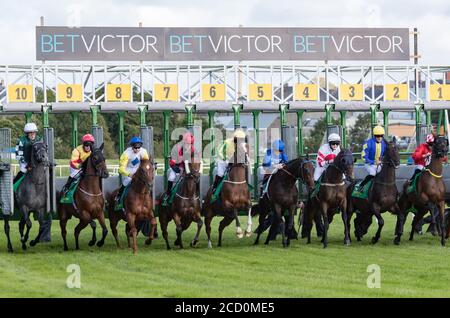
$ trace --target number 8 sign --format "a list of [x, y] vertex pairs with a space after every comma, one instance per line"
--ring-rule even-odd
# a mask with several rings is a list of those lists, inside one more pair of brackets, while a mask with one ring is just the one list
[[131, 85], [129, 84], [107, 84], [107, 99], [106, 97], [107, 102], [116, 102], [120, 101], [125, 102], [130, 102], [131, 100]]

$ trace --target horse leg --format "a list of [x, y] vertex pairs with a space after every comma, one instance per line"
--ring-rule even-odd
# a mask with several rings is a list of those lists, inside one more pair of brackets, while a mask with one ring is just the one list
[[190, 245], [191, 247], [195, 247], [199, 241], [199, 237], [201, 229], [203, 225], [203, 220], [202, 222], [200, 214], [195, 214], [194, 219], [193, 219], [197, 224], [197, 231], [193, 241], [192, 241]]
[[259, 243], [260, 236], [261, 234], [266, 228], [263, 231], [262, 226], [265, 219], [265, 214], [264, 216], [261, 210], [260, 212], [259, 219], [259, 224], [256, 231], [257, 236], [256, 237], [255, 241], [253, 245], [258, 245]]
[[173, 218], [176, 226], [176, 230], [177, 238], [175, 242], [174, 243], [175, 246], [179, 246], [181, 250], [182, 248], [183, 250], [182, 235], [182, 231], [183, 231], [181, 223], [181, 219], [179, 215], [175, 213]]
[[[111, 230], [116, 242], [116, 246], [119, 248], [121, 248], [120, 243], [118, 236], [117, 225], [120, 219], [117, 217], [112, 213], [109, 214], [109, 218], [110, 226]], [[112, 216], [113, 215], [115, 216]]]
[[408, 212], [404, 213], [404, 212], [399, 210], [399, 212], [397, 215], [397, 219], [395, 232], [396, 238], [395, 236], [394, 243], [395, 245], [399, 245], [401, 241], [401, 237], [403, 233], [404, 225], [406, 219], [408, 214]]
[[294, 229], [294, 213], [296, 206], [297, 205], [292, 205], [294, 206], [290, 206], [289, 211], [289, 221], [287, 225], [287, 236], [286, 241], [288, 247], [290, 244], [290, 236]]
[[126, 236], [127, 238], [128, 248], [131, 248], [131, 241], [130, 237], [131, 237], [130, 227], [128, 223], [127, 222], [125, 229]]
[[238, 209], [234, 209], [234, 216], [236, 224], [236, 235], [239, 239], [243, 238], [244, 235], [241, 227], [238, 215]]
[[76, 245], [76, 250], [79, 250], [79, 237], [80, 233], [89, 223], [89, 221], [82, 218], [81, 217], [79, 223], [75, 228], [74, 233]]
[[93, 246], [97, 241], [96, 232], [96, 224], [95, 220], [92, 220], [90, 223], [90, 225], [92, 229], [93, 233], [92, 232], [92, 237], [89, 243], [88, 244], [89, 246]]
[[410, 236], [409, 240], [412, 241], [413, 241], [414, 233], [415, 232], [414, 229], [415, 229], [417, 224], [423, 217], [423, 216], [427, 211], [426, 207], [424, 210], [422, 209], [418, 211], [414, 217], [412, 224], [412, 227]]
[[61, 233], [63, 240], [64, 247], [64, 251], [66, 251], [68, 250], [67, 239], [66, 241], [67, 232], [66, 227], [67, 223], [67, 219], [65, 215], [66, 214], [60, 214], [60, 218], [59, 223], [60, 223]]
[[38, 233], [34, 240], [31, 240], [30, 242], [30, 246], [34, 246], [38, 243], [39, 243], [41, 237], [44, 230], [42, 226], [40, 225], [43, 223], [44, 219], [44, 211], [40, 211], [38, 217], [39, 224], [40, 224]]
[[251, 204], [250, 207], [248, 211], [247, 227], [245, 231], [245, 236], [247, 237], [251, 237], [253, 232], [252, 229], [252, 221], [251, 208]]
[[25, 220], [23, 215], [22, 215], [19, 221], [19, 232], [21, 240], [22, 242], [23, 236], [25, 225]]
[[129, 225], [131, 237], [132, 242], [133, 254], [137, 254], [137, 231], [135, 223], [135, 215], [131, 214], [132, 213], [127, 213], [127, 222]]
[[234, 219], [227, 216], [225, 216], [222, 220], [219, 225], [219, 232], [218, 247], [221, 247], [222, 245], [222, 233], [225, 227], [229, 225], [233, 220]]
[[[105, 239], [108, 233], [108, 231], [105, 222], [105, 218], [103, 212], [99, 214], [98, 218], [97, 218], [102, 228], [102, 236], [101, 240], [97, 242], [97, 247], [101, 247], [104, 245]], [[93, 222], [95, 224], [94, 220], [91, 221], [91, 227]]]
[[441, 237], [441, 245], [444, 246], [445, 246], [446, 237], [445, 224], [445, 201], [440, 201], [438, 204], [440, 219]]
[[280, 205], [276, 204], [274, 204], [275, 215], [276, 217], [276, 221], [278, 225], [278, 228], [281, 233], [282, 237], [282, 243], [283, 247], [287, 247], [288, 245], [286, 240], [285, 225], [285, 224], [282, 213], [282, 208]]
[[431, 217], [431, 221], [430, 225], [431, 233], [433, 236], [437, 236], [435, 235], [438, 234], [438, 228], [436, 220], [438, 213], [437, 209], [438, 211], [437, 205], [432, 203], [433, 202], [429, 202], [427, 205], [428, 208], [430, 212]]
[[10, 216], [8, 215], [4, 215], [4, 227], [5, 233], [7, 237], [7, 244], [8, 252], [11, 253], [13, 252], [13, 250], [10, 238], [10, 229], [9, 220]]
[[378, 227], [377, 231], [375, 235], [372, 239], [372, 244], [376, 244], [378, 241], [381, 235], [381, 231], [384, 225], [384, 220], [382, 217], [381, 212], [381, 208], [378, 204], [374, 204], [372, 209], [374, 214], [377, 219]]
[[160, 220], [159, 218], [161, 230], [163, 235], [163, 237], [166, 243], [167, 250], [170, 250], [171, 248], [168, 239], [168, 230], [167, 232], [168, 222], [169, 222], [166, 216], [162, 214], [160, 214]]
[[321, 212], [323, 220], [323, 227], [324, 225], [323, 232], [323, 237], [322, 239], [323, 247], [326, 248], [328, 244], [328, 231], [329, 225], [328, 216], [327, 211], [328, 213], [328, 208], [327, 204], [323, 202], [321, 205]]
[[344, 199], [341, 206], [341, 215], [344, 226], [344, 243], [347, 247], [348, 246], [350, 245], [349, 224], [348, 219], [348, 215], [347, 211], [348, 211], [347, 205], [347, 201], [348, 200]]
[[155, 236], [156, 228], [157, 230], [157, 225], [156, 218], [152, 215], [149, 219], [150, 226], [149, 233], [149, 237], [145, 240], [145, 244], [148, 245], [150, 245], [152, 242]]
[[23, 210], [23, 214], [24, 222], [26, 226], [26, 231], [24, 235], [23, 235], [21, 239], [22, 245], [22, 249], [25, 250], [27, 249], [26, 242], [28, 241], [29, 235], [30, 230], [32, 226], [32, 223], [30, 218], [29, 211]]

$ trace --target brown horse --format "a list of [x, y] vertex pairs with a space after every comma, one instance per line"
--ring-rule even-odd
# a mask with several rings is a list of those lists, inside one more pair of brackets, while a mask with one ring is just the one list
[[387, 146], [384, 154], [382, 158], [382, 167], [379, 173], [373, 178], [373, 182], [367, 199], [358, 198], [352, 197], [352, 193], [355, 187], [356, 183], [352, 183], [347, 189], [347, 206], [348, 228], [350, 233], [350, 221], [355, 210], [359, 211], [355, 219], [355, 234], [358, 241], [360, 241], [363, 235], [367, 232], [372, 220], [373, 216], [377, 217], [378, 229], [375, 235], [372, 239], [373, 244], [378, 243], [384, 223], [381, 213], [388, 211], [397, 215], [398, 211], [397, 199], [398, 193], [396, 183], [396, 177], [395, 170], [400, 166], [400, 155], [396, 143], [395, 136], [391, 142], [384, 141]]
[[[271, 224], [271, 229], [265, 243], [268, 244], [271, 238], [271, 232], [274, 239], [277, 233], [280, 232], [283, 238], [282, 243], [285, 248], [290, 244], [290, 234], [294, 229], [294, 213], [297, 206], [298, 196], [298, 191], [296, 185], [297, 179], [306, 184], [309, 190], [314, 187], [313, 173], [314, 167], [311, 160], [303, 157], [299, 157], [288, 162], [280, 169], [275, 172], [271, 177], [267, 192], [263, 197], [259, 199], [258, 205], [259, 217], [259, 225], [256, 231], [257, 235], [254, 245], [258, 244], [261, 233], [264, 232]], [[289, 211], [288, 227], [285, 232], [285, 223], [282, 217], [282, 211]], [[269, 215], [271, 212], [275, 212], [275, 219], [271, 219]]]
[[248, 238], [252, 233], [251, 202], [246, 175], [247, 175], [247, 163], [245, 163], [241, 163], [236, 161], [238, 148], [243, 147], [245, 150], [245, 158], [246, 162], [248, 157], [248, 149], [247, 144], [243, 142], [237, 143], [235, 138], [235, 147], [234, 162], [229, 169], [228, 175], [227, 179], [223, 181], [223, 186], [220, 194], [220, 198], [211, 203], [212, 193], [212, 188], [209, 189], [204, 201], [202, 212], [205, 218], [205, 226], [208, 239], [208, 247], [212, 248], [211, 237], [211, 222], [214, 216], [219, 215], [224, 216], [219, 226], [219, 233], [218, 246], [222, 246], [222, 235], [224, 228], [230, 224], [234, 219], [236, 222], [236, 234], [238, 238], [242, 238], [244, 234], [241, 228], [238, 216], [238, 211], [248, 211], [248, 216], [246, 234]]
[[117, 245], [120, 249], [120, 243], [118, 237], [117, 225], [120, 220], [126, 221], [126, 232], [128, 247], [131, 247], [130, 238], [132, 241], [133, 254], [137, 254], [137, 222], [141, 221], [148, 220], [150, 224], [150, 233], [145, 243], [148, 245], [152, 242], [157, 224], [153, 211], [152, 189], [153, 177], [153, 162], [150, 160], [141, 160], [139, 167], [133, 176], [126, 196], [124, 200], [124, 208], [125, 212], [114, 211], [115, 207], [115, 199], [118, 193], [118, 189], [109, 195], [107, 208], [110, 222], [110, 226]]
[[324, 230], [322, 238], [323, 247], [326, 248], [328, 244], [328, 228], [333, 219], [334, 214], [340, 209], [344, 225], [345, 239], [345, 243], [349, 244], [349, 231], [348, 227], [346, 190], [344, 174], [349, 182], [353, 179], [353, 174], [354, 159], [351, 151], [346, 149], [342, 149], [331, 164], [327, 168], [323, 173], [321, 180], [321, 185], [317, 195], [308, 198], [305, 208], [304, 224], [307, 228], [306, 231], [308, 239], [307, 243], [311, 243], [311, 232], [314, 218], [316, 213], [320, 213], [322, 217], [323, 221]]
[[169, 221], [174, 220], [176, 227], [177, 238], [174, 244], [183, 249], [183, 244], [181, 236], [183, 231], [187, 229], [193, 221], [197, 223], [197, 231], [194, 240], [190, 243], [191, 247], [195, 247], [199, 240], [199, 236], [203, 223], [201, 216], [200, 197], [197, 191], [197, 187], [200, 177], [200, 162], [194, 162], [192, 163], [185, 164], [186, 170], [185, 170], [177, 192], [174, 197], [172, 205], [166, 207], [162, 206], [162, 200], [160, 200], [159, 211], [159, 219], [161, 228], [166, 244], [168, 251], [170, 248], [167, 228]]
[[[103, 245], [108, 232], [105, 222], [104, 211], [104, 197], [100, 186], [101, 178], [109, 177], [103, 152], [104, 143], [99, 148], [93, 149], [92, 153], [85, 161], [82, 166], [82, 170], [79, 184], [74, 195], [74, 204], [61, 204], [58, 198], [58, 210], [62, 237], [64, 242], [64, 250], [68, 250], [66, 238], [67, 233], [66, 229], [67, 221], [73, 216], [79, 218], [79, 222], [74, 231], [77, 251], [79, 248], [79, 234], [88, 224], [92, 225], [94, 218], [98, 220], [102, 228], [102, 239], [96, 243], [99, 248]], [[95, 231], [92, 241], [88, 244], [91, 246], [95, 244]], [[62, 197], [60, 192], [58, 197]]]
[[445, 208], [445, 185], [442, 177], [443, 167], [443, 162], [446, 158], [449, 147], [449, 141], [444, 137], [440, 136], [435, 138], [435, 142], [433, 146], [431, 161], [429, 165], [424, 169], [417, 182], [417, 193], [414, 191], [410, 193], [406, 191], [410, 181], [405, 182], [401, 195], [398, 202], [399, 208], [399, 212], [397, 216], [396, 235], [394, 242], [396, 245], [400, 244], [402, 234], [405, 221], [410, 208], [414, 207], [417, 211], [413, 220], [411, 233], [409, 239], [413, 241], [414, 231], [415, 227], [429, 210], [431, 214], [431, 223], [434, 228], [436, 221], [436, 216], [439, 215], [439, 221], [438, 225], [440, 228], [442, 246], [445, 246], [445, 239], [450, 235], [450, 226], [445, 234], [445, 220], [444, 216]]

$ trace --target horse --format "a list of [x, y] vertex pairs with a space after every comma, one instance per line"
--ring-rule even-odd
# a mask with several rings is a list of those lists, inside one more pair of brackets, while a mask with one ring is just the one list
[[[235, 146], [234, 163], [230, 163], [227, 180], [223, 180], [222, 191], [221, 189], [220, 198], [211, 203], [212, 195], [212, 187], [208, 190], [202, 209], [202, 214], [205, 218], [205, 227], [208, 239], [208, 247], [212, 249], [211, 236], [211, 222], [214, 216], [219, 215], [225, 216], [219, 224], [219, 233], [218, 246], [222, 246], [222, 232], [234, 219], [236, 223], [236, 236], [241, 239], [244, 235], [241, 228], [238, 216], [238, 212], [243, 210], [248, 212], [247, 228], [245, 234], [248, 238], [252, 233], [251, 204], [251, 200], [247, 182], [248, 149], [247, 144], [242, 142], [237, 145], [235, 137]], [[238, 146], [243, 147], [245, 155], [245, 162], [238, 162], [237, 157]]]
[[[281, 233], [283, 238], [282, 243], [285, 248], [290, 244], [290, 235], [294, 230], [294, 212], [297, 206], [298, 198], [298, 191], [296, 185], [297, 180], [299, 180], [307, 185], [309, 191], [314, 187], [313, 171], [314, 169], [313, 162], [306, 157], [299, 157], [288, 162], [281, 168], [271, 175], [268, 186], [267, 192], [260, 198], [258, 203], [259, 211], [259, 225], [256, 231], [257, 235], [254, 245], [258, 245], [260, 236], [271, 224], [271, 229], [265, 243], [267, 245], [271, 238], [270, 233], [274, 233], [272, 237], [276, 236], [277, 230]], [[282, 217], [285, 210], [289, 211], [288, 227], [285, 230], [285, 223]], [[274, 219], [268, 218], [271, 211], [275, 212]]]
[[[29, 237], [29, 233], [32, 226], [32, 222], [30, 216], [30, 212], [37, 212], [40, 223], [43, 219], [46, 208], [47, 197], [46, 180], [46, 175], [45, 168], [48, 166], [49, 162], [47, 150], [47, 145], [42, 141], [37, 141], [33, 143], [31, 150], [31, 159], [28, 170], [23, 180], [20, 184], [15, 194], [15, 201], [19, 210], [22, 214], [19, 224], [19, 230], [21, 238], [22, 248], [24, 250], [28, 249], [26, 243]], [[9, 224], [8, 219], [5, 219], [5, 230], [8, 240], [8, 251], [13, 252], [9, 236]], [[43, 231], [42, 227], [40, 227], [38, 235], [34, 240], [30, 241], [30, 245], [33, 246], [38, 243]], [[26, 231], [24, 236], [25, 225], [26, 227]]]
[[66, 229], [67, 221], [73, 216], [79, 218], [79, 223], [75, 228], [74, 233], [76, 245], [76, 249], [79, 250], [79, 233], [90, 223], [94, 230], [92, 238], [88, 246], [93, 246], [96, 242], [95, 229], [93, 225], [95, 219], [98, 220], [102, 228], [102, 239], [96, 243], [99, 248], [103, 245], [108, 232], [107, 228], [105, 224], [104, 207], [105, 200], [100, 185], [102, 178], [108, 178], [109, 175], [103, 153], [104, 143], [98, 148], [93, 149], [89, 157], [83, 162], [79, 184], [74, 194], [74, 201], [73, 205], [60, 203], [60, 197], [64, 194], [61, 192], [58, 193], [58, 210], [61, 233], [64, 245], [64, 250], [67, 251], [68, 247], [66, 239], [67, 232]]
[[445, 185], [442, 177], [443, 167], [443, 162], [446, 158], [449, 148], [449, 142], [444, 136], [437, 136], [435, 140], [433, 147], [430, 164], [426, 167], [418, 178], [417, 183], [417, 192], [406, 193], [409, 181], [405, 182], [403, 186], [403, 190], [398, 201], [399, 211], [397, 216], [397, 220], [394, 243], [399, 246], [405, 221], [410, 209], [414, 206], [417, 211], [412, 222], [412, 228], [409, 240], [412, 241], [414, 236], [414, 230], [416, 226], [429, 210], [431, 214], [431, 224], [433, 228], [436, 223], [436, 217], [439, 213], [439, 220], [438, 227], [440, 227], [441, 239], [441, 245], [445, 247], [445, 241], [448, 237], [450, 233], [450, 226], [445, 232]]
[[398, 213], [398, 203], [397, 205], [398, 192], [396, 184], [396, 170], [400, 164], [400, 156], [395, 137], [390, 142], [384, 141], [387, 146], [384, 154], [381, 159], [382, 167], [379, 173], [373, 178], [373, 182], [367, 199], [353, 197], [352, 194], [357, 182], [353, 182], [347, 189], [347, 212], [348, 222], [347, 224], [349, 233], [351, 227], [350, 222], [354, 211], [359, 211], [354, 221], [355, 227], [355, 236], [359, 242], [365, 233], [366, 234], [371, 223], [373, 214], [377, 219], [378, 229], [375, 235], [372, 239], [372, 243], [376, 244], [380, 238], [381, 232], [384, 225], [384, 220], [381, 214], [387, 211], [396, 214]]
[[194, 239], [190, 244], [191, 247], [195, 247], [199, 241], [199, 236], [203, 223], [201, 218], [200, 195], [197, 191], [197, 187], [200, 177], [200, 162], [193, 162], [185, 164], [186, 169], [183, 175], [179, 186], [171, 205], [166, 207], [162, 206], [162, 200], [160, 200], [159, 211], [159, 220], [162, 233], [168, 250], [171, 248], [169, 244], [167, 226], [170, 221], [175, 220], [177, 238], [173, 245], [183, 248], [183, 244], [181, 236], [183, 231], [187, 229], [193, 221], [197, 223], [197, 231]]
[[114, 211], [115, 207], [115, 199], [118, 193], [118, 189], [113, 192], [109, 197], [108, 202], [108, 213], [110, 222], [110, 226], [118, 248], [120, 248], [117, 229], [117, 224], [121, 219], [127, 222], [126, 229], [126, 233], [129, 249], [131, 246], [130, 237], [132, 241], [133, 254], [137, 254], [137, 222], [147, 220], [150, 222], [150, 233], [145, 243], [149, 246], [154, 238], [154, 232], [157, 223], [153, 211], [153, 200], [152, 196], [153, 176], [154, 170], [152, 160], [141, 160], [139, 167], [133, 176], [126, 196], [124, 200], [124, 213]]
[[310, 194], [305, 206], [304, 226], [306, 226], [307, 239], [307, 243], [311, 244], [311, 232], [314, 218], [316, 213], [320, 213], [323, 221], [323, 232], [322, 239], [323, 247], [326, 248], [328, 244], [328, 231], [329, 225], [332, 221], [335, 213], [340, 210], [342, 215], [342, 219], [344, 224], [345, 244], [349, 244], [349, 232], [348, 228], [346, 188], [345, 183], [344, 174], [349, 182], [353, 180], [353, 173], [354, 159], [351, 150], [346, 149], [342, 149], [332, 163], [328, 165], [327, 169], [323, 173], [321, 177], [321, 184], [317, 195], [313, 196]]

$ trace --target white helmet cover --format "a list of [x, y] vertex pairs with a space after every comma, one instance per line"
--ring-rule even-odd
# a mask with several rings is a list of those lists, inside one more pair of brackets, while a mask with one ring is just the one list
[[24, 132], [26, 133], [37, 132], [38, 130], [38, 129], [35, 123], [27, 123], [24, 128]]
[[339, 135], [337, 135], [339, 134], [333, 133], [329, 135], [328, 138], [328, 142], [337, 141], [339, 141], [340, 143], [341, 139]]

